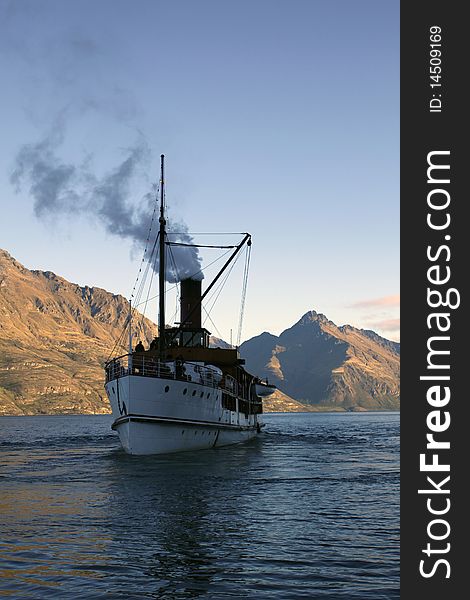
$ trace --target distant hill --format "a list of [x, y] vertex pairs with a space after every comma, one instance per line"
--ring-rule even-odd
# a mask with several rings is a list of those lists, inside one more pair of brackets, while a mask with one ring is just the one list
[[400, 345], [384, 338], [372, 331], [357, 329], [349, 325], [338, 327], [324, 315], [310, 310], [297, 323], [277, 336], [266, 332], [243, 343], [240, 350], [248, 369], [265, 377], [287, 395], [311, 407], [330, 406], [351, 410], [399, 409], [399, 358]]
[[[127, 340], [120, 339], [128, 314], [128, 302], [124, 297], [112, 294], [102, 289], [74, 284], [49, 271], [29, 271], [5, 251], [0, 249], [0, 414], [106, 413], [110, 411], [103, 387], [104, 379], [103, 366], [116, 343], [122, 353], [127, 353]], [[240, 349], [249, 370], [270, 380], [278, 386], [278, 391], [264, 401], [266, 411], [295, 412], [328, 408], [353, 410], [382, 408], [393, 409], [399, 408], [399, 344], [382, 338], [372, 331], [359, 330], [349, 326], [338, 327], [324, 316], [311, 311], [292, 327], [278, 336], [264, 333], [244, 343]], [[138, 322], [134, 319], [138, 337], [148, 344], [156, 334], [157, 326], [141, 315]], [[210, 345], [217, 347], [230, 347], [224, 340], [213, 337]]]
[[209, 343], [209, 347], [214, 348], [216, 348], [229, 349], [234, 347], [229, 344], [222, 339], [214, 336], [210, 336]]

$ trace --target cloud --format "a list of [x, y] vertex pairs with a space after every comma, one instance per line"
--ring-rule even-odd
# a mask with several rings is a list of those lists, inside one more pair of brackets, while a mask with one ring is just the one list
[[370, 322], [370, 326], [375, 328], [384, 330], [392, 332], [393, 331], [400, 331], [400, 319], [385, 319], [378, 321]]
[[385, 306], [390, 307], [396, 306], [397, 308], [400, 304], [400, 294], [377, 298], [360, 301], [349, 306], [352, 308], [360, 308], [383, 307]]
[[370, 329], [391, 340], [398, 342], [400, 341], [400, 318], [385, 318], [387, 319], [376, 320], [370, 319], [366, 322], [367, 324], [367, 329]]

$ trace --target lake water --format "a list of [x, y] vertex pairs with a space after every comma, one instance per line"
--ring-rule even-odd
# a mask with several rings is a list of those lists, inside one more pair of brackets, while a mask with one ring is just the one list
[[265, 414], [266, 431], [249, 443], [217, 449], [155, 457], [130, 457], [121, 450], [117, 435], [110, 430], [111, 416], [0, 417], [0, 595], [16, 598], [147, 598], [170, 599], [199, 598], [324, 599], [399, 599], [399, 417], [398, 413]]

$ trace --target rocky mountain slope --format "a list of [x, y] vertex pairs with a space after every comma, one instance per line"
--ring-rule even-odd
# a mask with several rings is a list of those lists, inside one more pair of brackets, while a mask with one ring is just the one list
[[385, 339], [372, 331], [357, 329], [348, 325], [339, 327], [322, 315], [310, 310], [298, 322], [279, 336], [275, 336], [266, 332], [242, 344], [241, 352], [249, 369], [267, 378], [286, 394], [311, 407], [332, 406], [349, 410], [354, 409], [399, 409], [399, 344]]
[[[5, 251], [0, 249], [0, 414], [87, 413], [109, 412], [109, 405], [104, 393], [102, 366], [121, 336], [129, 312], [127, 299], [98, 288], [82, 287], [67, 281], [51, 272], [29, 271]], [[148, 342], [156, 335], [156, 326], [143, 316], [138, 325], [138, 336]], [[126, 352], [126, 340], [122, 340], [122, 353]]]

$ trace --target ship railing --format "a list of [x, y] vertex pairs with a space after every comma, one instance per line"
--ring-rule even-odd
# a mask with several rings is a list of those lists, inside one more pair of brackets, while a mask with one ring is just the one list
[[220, 388], [233, 396], [237, 394], [237, 381], [229, 375], [223, 375], [220, 369], [206, 365], [184, 361], [175, 360], [171, 361], [161, 361], [155, 357], [150, 357], [143, 354], [135, 353], [120, 356], [109, 361], [105, 364], [106, 382], [129, 375], [170, 379], [192, 382], [216, 388]]
[[221, 382], [220, 386], [223, 391], [228, 394], [234, 397], [238, 396], [238, 384], [237, 380], [230, 375], [226, 374]]

